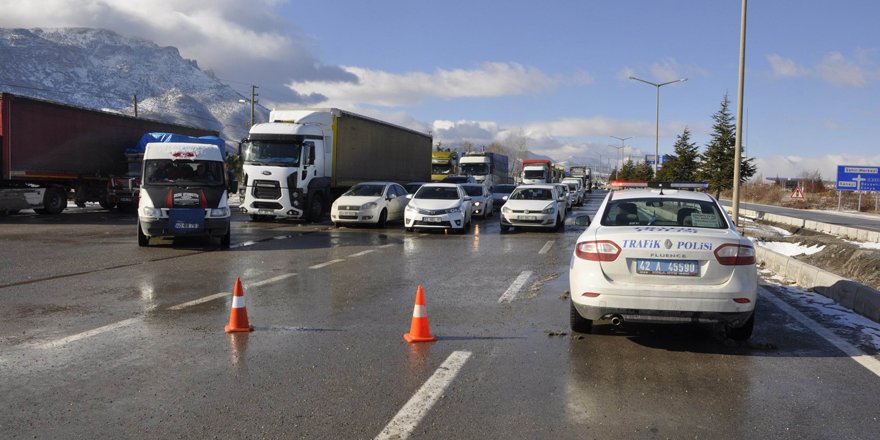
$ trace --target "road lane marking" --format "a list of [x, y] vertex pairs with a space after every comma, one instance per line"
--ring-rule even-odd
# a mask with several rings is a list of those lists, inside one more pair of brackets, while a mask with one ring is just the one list
[[392, 439], [406, 439], [438, 400], [457, 375], [472, 353], [465, 351], [457, 351], [452, 353], [434, 373], [402, 408], [375, 439], [379, 440]]
[[[169, 307], [168, 310], [180, 310], [192, 306], [230, 296], [232, 292], [220, 292], [215, 294]], [[298, 275], [295, 273], [288, 273], [264, 280], [248, 284], [242, 283], [246, 293], [248, 287], [258, 287], [276, 282], [288, 278]]]
[[334, 264], [345, 261], [344, 259], [335, 259], [333, 260], [315, 265], [309, 267], [309, 269], [317, 269], [325, 267]]
[[107, 325], [87, 331], [56, 340], [37, 345], [38, 348], [54, 348], [66, 345], [66, 344], [97, 335], [115, 330], [143, 320], [142, 316], [128, 319]]
[[361, 256], [374, 252], [373, 248], [369, 250], [367, 250], [350, 255], [349, 254], [350, 259], [352, 257], [357, 257]]
[[521, 289], [532, 274], [532, 271], [523, 271], [514, 281], [510, 286], [498, 300], [499, 303], [508, 302], [512, 301]]
[[823, 338], [847, 355], [852, 359], [876, 375], [880, 377], [880, 361], [872, 356], [866, 354], [856, 347], [850, 344], [796, 309], [778, 297], [773, 293], [765, 289], [766, 294], [764, 297], [809, 329]]
[[539, 252], [539, 255], [543, 255], [547, 254], [552, 247], [555, 242], [555, 240], [550, 240], [546, 242], [546, 243], [541, 249]]
[[391, 243], [387, 244], [379, 246], [379, 248], [386, 248], [396, 246], [396, 244], [394, 243]]

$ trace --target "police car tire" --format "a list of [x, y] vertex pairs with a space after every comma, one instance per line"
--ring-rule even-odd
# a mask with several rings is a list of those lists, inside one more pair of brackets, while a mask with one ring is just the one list
[[726, 336], [731, 339], [737, 341], [743, 341], [748, 340], [751, 336], [753, 332], [755, 317], [754, 311], [750, 317], [743, 326], [736, 328], [726, 328]]
[[591, 333], [593, 321], [583, 318], [574, 306], [573, 301], [570, 300], [570, 326], [572, 331], [580, 333]]

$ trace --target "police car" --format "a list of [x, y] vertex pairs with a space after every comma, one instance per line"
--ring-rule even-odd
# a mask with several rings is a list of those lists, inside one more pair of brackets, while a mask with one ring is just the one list
[[756, 253], [751, 241], [740, 234], [725, 211], [714, 198], [704, 192], [644, 187], [639, 189], [613, 190], [607, 195], [593, 220], [579, 237], [570, 262], [570, 323], [573, 331], [589, 333], [595, 320], [610, 320], [613, 325], [625, 323], [695, 323], [719, 326], [730, 339], [747, 340], [752, 334], [757, 293]]

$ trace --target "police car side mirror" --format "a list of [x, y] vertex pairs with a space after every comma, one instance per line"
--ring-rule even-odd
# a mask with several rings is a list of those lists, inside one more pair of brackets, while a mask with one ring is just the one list
[[589, 215], [578, 215], [575, 219], [574, 221], [577, 226], [587, 227], [590, 226], [591, 222]]

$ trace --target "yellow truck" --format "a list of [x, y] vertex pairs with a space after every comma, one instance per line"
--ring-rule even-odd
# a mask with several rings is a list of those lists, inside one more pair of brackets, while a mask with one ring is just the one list
[[438, 182], [444, 179], [445, 177], [458, 174], [458, 157], [457, 152], [451, 151], [432, 151], [432, 162], [431, 181]]

